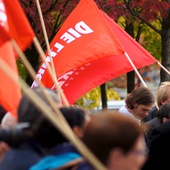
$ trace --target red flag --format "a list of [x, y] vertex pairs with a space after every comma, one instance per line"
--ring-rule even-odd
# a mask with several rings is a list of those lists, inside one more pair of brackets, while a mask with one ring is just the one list
[[[15, 116], [17, 116], [16, 112], [21, 96], [21, 90], [18, 84], [14, 82], [11, 78], [7, 76], [3, 69], [0, 69], [0, 103], [4, 108], [5, 110], [10, 112], [11, 113]], [[7, 33], [4, 28], [9, 28], [8, 27], [8, 24], [6, 19], [7, 19], [3, 2], [0, 0], [0, 25], [4, 26], [2, 27], [0, 27], [0, 40], [1, 44], [0, 49], [0, 58], [3, 59], [13, 71], [14, 75], [15, 73], [17, 77], [18, 76], [18, 72], [16, 64], [15, 56], [13, 48], [9, 41], [8, 43], [7, 41], [11, 38], [10, 37]]]
[[[57, 76], [60, 76], [77, 67], [98, 59], [112, 55], [117, 55], [124, 52], [124, 50], [120, 44], [114, 33], [110, 28], [96, 5], [93, 0], [81, 0], [77, 6], [69, 16], [62, 26], [61, 28], [54, 38], [50, 46], [51, 50], [51, 54], [54, 63]], [[50, 88], [53, 86], [53, 82], [50, 77], [46, 68], [46, 65], [43, 63], [38, 71], [37, 76], [43, 83], [46, 87]], [[48, 55], [46, 59], [50, 63], [50, 58]]]
[[0, 40], [0, 46], [1, 46], [6, 43], [6, 42], [10, 40], [10, 38], [3, 27], [1, 25], [0, 27], [0, 35], [1, 33]]
[[5, 6], [5, 10], [7, 18], [8, 26], [9, 28], [7, 29], [12, 37], [17, 43], [21, 49], [22, 50], [24, 51], [31, 43], [33, 39], [34, 35], [35, 37], [34, 33], [24, 12], [18, 1], [19, 0], [3, 0], [3, 2]]
[[[133, 68], [123, 53], [119, 53], [118, 55], [106, 55], [103, 57], [90, 61], [86, 63], [83, 63], [64, 74], [58, 77], [58, 81], [69, 103], [72, 104], [86, 93], [96, 87], [118, 76], [133, 70]], [[134, 63], [134, 65], [138, 68], [157, 62], [158, 61], [154, 58], [141, 46], [131, 37], [116, 23], [108, 16], [104, 12], [100, 11], [105, 20], [105, 24], [107, 24], [112, 32], [114, 32], [131, 59]], [[42, 66], [36, 76], [43, 80], [43, 71]], [[55, 89], [55, 84], [49, 88]], [[34, 82], [32, 87], [36, 86], [36, 82]], [[83, 13], [86, 8], [89, 10], [87, 6], [83, 9]], [[79, 16], [78, 12], [76, 16]], [[90, 41], [94, 41], [91, 38]], [[59, 65], [55, 67], [61, 67]], [[73, 51], [68, 51], [71, 53]], [[98, 25], [95, 26], [98, 27]], [[88, 48], [87, 51], [88, 53]]]

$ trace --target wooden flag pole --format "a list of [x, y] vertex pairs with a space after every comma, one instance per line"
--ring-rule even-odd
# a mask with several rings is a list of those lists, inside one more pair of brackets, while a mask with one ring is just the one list
[[[6, 63], [0, 58], [0, 66], [1, 68], [12, 80], [20, 85], [22, 89], [25, 93], [30, 99], [41, 111], [54, 125], [67, 139], [71, 141], [84, 157], [97, 169], [103, 170], [107, 170], [107, 169], [94, 155], [79, 138], [74, 135], [73, 131], [69, 128], [67, 129], [70, 130], [69, 136], [67, 133], [63, 127], [62, 127], [65, 122], [60, 119], [59, 122], [54, 111], [53, 112], [47, 104], [33, 91], [27, 90], [30, 88], [19, 76], [19, 81], [18, 78], [12, 71]], [[61, 114], [61, 112], [57, 113], [60, 114]]]
[[144, 81], [136, 68], [132, 61], [127, 53], [128, 52], [124, 52], [125, 55], [128, 60], [132, 66], [139, 78], [145, 87], [147, 87], [146, 83]]
[[164, 71], [170, 75], [170, 72], [159, 62], [157, 62], [157, 63]]
[[[54, 65], [53, 59], [51, 55], [49, 42], [48, 39], [47, 33], [45, 25], [43, 18], [42, 12], [39, 1], [40, 0], [36, 0], [36, 3], [40, 19], [41, 23], [44, 36], [47, 49], [47, 51], [51, 61], [51, 66], [49, 66], [53, 68], [52, 69], [54, 76], [55, 82], [54, 80], [56, 87], [56, 89], [59, 89], [58, 81], [57, 80], [57, 76]], [[62, 98], [63, 98], [65, 105], [69, 106], [67, 105], [69, 105], [67, 101], [66, 100], [66, 99], [63, 95], [62, 93]], [[61, 95], [61, 94], [60, 92], [59, 94]], [[59, 91], [61, 92], [61, 90]]]
[[[15, 50], [18, 54], [23, 63], [26, 67], [32, 78], [35, 79], [33, 78], [37, 75], [36, 74], [34, 70], [28, 60], [27, 60], [25, 55], [20, 48], [14, 39], [13, 40], [12, 38], [11, 43], [13, 46]], [[37, 82], [41, 90], [41, 91], [52, 107], [55, 111], [57, 114], [59, 111], [58, 106], [56, 104], [52, 99], [51, 97], [46, 94], [44, 90], [45, 88], [43, 84], [37, 79], [36, 80]], [[62, 114], [58, 114], [59, 119], [60, 118], [64, 120], [62, 121], [66, 121], [64, 122], [69, 126], [67, 122]], [[61, 104], [60, 105], [61, 107]]]
[[49, 42], [48, 39], [47, 33], [45, 25], [43, 18], [42, 11], [40, 5], [39, 0], [36, 0], [36, 3], [39, 15], [41, 23], [44, 36], [47, 49], [48, 54], [51, 60], [52, 69], [55, 77], [56, 79], [57, 77], [55, 70], [53, 59], [51, 55]]
[[42, 48], [39, 43], [36, 37], [35, 38], [34, 36], [33, 41], [37, 50], [40, 55], [40, 56], [45, 64], [46, 64], [47, 68], [52, 79], [58, 90], [59, 94], [60, 94], [63, 101], [66, 106], [70, 106], [69, 105], [68, 101], [61, 88], [59, 85], [59, 84], [54, 74], [52, 69], [51, 68], [49, 64], [46, 60], [46, 57], [43, 50], [42, 49]]
[[60, 94], [63, 101], [66, 106], [69, 106], [68, 100], [66, 98], [62, 90], [59, 85], [58, 80], [57, 82], [57, 77], [54, 66], [53, 60], [50, 52], [50, 48], [47, 35], [44, 22], [43, 18], [42, 13], [39, 2], [40, 1], [36, 0], [36, 3], [40, 18], [40, 19], [42, 26], [44, 36], [46, 44], [49, 57], [50, 57], [52, 68], [51, 68], [50, 64], [46, 61], [46, 57], [36, 37], [33, 38], [33, 41], [38, 52], [39, 52], [40, 56], [47, 66], [47, 68], [54, 83], [59, 93], [59, 98], [60, 96]]

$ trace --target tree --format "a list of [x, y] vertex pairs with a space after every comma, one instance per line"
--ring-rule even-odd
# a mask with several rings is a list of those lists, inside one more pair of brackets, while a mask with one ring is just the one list
[[[138, 1], [134, 0], [124, 0], [118, 2], [120, 3], [118, 8], [124, 11], [128, 12], [137, 19], [141, 21], [142, 23], [147, 25], [148, 26], [161, 36], [162, 47], [161, 58], [162, 65], [169, 70], [170, 70], [170, 56], [169, 58], [170, 50], [170, 1], [168, 0], [161, 0], [163, 1], [157, 0], [146, 0], [148, 1], [142, 0]], [[161, 82], [166, 80], [169, 81], [170, 79], [169, 74], [168, 74], [161, 69], [160, 75], [161, 79], [160, 78]], [[154, 25], [153, 22], [154, 21], [159, 22], [159, 24], [158, 25]]]

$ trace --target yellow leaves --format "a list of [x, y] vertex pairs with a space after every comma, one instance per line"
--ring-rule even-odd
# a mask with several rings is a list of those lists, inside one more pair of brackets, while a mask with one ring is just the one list
[[[96, 88], [87, 93], [82, 97], [78, 100], [77, 99], [76, 104], [84, 108], [88, 109], [92, 109], [98, 106], [100, 106], [101, 96], [101, 94], [100, 87], [96, 87]], [[113, 88], [106, 88], [107, 98], [109, 100], [120, 100], [120, 97]]]

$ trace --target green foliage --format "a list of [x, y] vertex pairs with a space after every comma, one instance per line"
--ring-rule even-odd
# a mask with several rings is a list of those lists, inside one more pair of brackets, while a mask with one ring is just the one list
[[[78, 100], [77, 100], [75, 104], [76, 104], [84, 108], [88, 109], [92, 109], [100, 105], [101, 94], [100, 87], [97, 87], [95, 88], [89, 92], [87, 93], [82, 97]], [[120, 97], [113, 88], [106, 88], [107, 98], [109, 100], [120, 100]]]
[[25, 80], [26, 80], [27, 74], [27, 72], [24, 66], [20, 60], [18, 58], [16, 62], [17, 62], [18, 73], [19, 71], [19, 76]]
[[[161, 38], [160, 34], [159, 34], [152, 29], [148, 26], [145, 24], [140, 24], [142, 23], [138, 21], [140, 20], [134, 20], [134, 17], [133, 19], [134, 37], [136, 37], [137, 36], [139, 27], [141, 27], [141, 32], [139, 40], [140, 45], [141, 45], [149, 52], [150, 52], [153, 57], [159, 60], [161, 59]], [[121, 16], [118, 20], [118, 24], [124, 29], [125, 29], [125, 25], [126, 25], [125, 21], [126, 21], [124, 17]], [[161, 29], [161, 25], [159, 21], [157, 20], [150, 23], [156, 28], [159, 29]]]
[[[150, 52], [152, 56], [153, 56], [157, 59], [160, 60], [161, 58], [161, 46], [162, 48], [161, 41], [161, 36], [152, 29], [149, 27], [145, 25], [143, 27], [143, 32], [141, 37], [143, 37], [143, 44], [142, 44], [146, 50]], [[152, 25], [156, 25], [154, 26], [159, 28], [160, 27], [160, 23], [158, 22], [152, 22]]]

